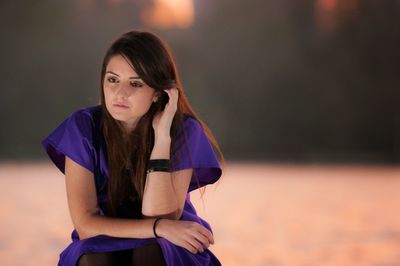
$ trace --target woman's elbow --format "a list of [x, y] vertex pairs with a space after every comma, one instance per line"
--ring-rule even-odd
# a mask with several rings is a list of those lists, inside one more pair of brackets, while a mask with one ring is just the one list
[[176, 216], [176, 220], [181, 220], [183, 213], [183, 209], [178, 209], [180, 210], [177, 210]]
[[83, 221], [75, 225], [75, 228], [79, 236], [79, 239], [82, 240], [95, 236], [94, 231], [89, 229], [92, 228], [88, 222], [88, 220], [87, 218], [85, 222], [83, 222]]
[[76, 230], [78, 234], [80, 240], [88, 239], [89, 238], [95, 236], [93, 235], [87, 230], [86, 231], [86, 227], [81, 225], [82, 226], [79, 226], [75, 227]]

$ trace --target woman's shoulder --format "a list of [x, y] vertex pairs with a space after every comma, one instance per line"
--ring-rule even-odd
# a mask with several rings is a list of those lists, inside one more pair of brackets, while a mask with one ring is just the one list
[[69, 117], [88, 119], [93, 119], [91, 120], [98, 119], [101, 117], [102, 110], [101, 105], [92, 105], [94, 106], [89, 106], [80, 108], [70, 113]]
[[94, 160], [97, 149], [98, 138], [100, 131], [96, 130], [99, 128], [97, 122], [101, 109], [99, 106], [91, 106], [78, 109], [72, 112], [52, 131], [42, 140], [42, 145], [52, 160], [60, 170], [64, 173], [65, 167], [65, 156], [69, 157], [86, 168], [93, 172], [94, 170]]
[[80, 108], [70, 113], [67, 119], [69, 122], [83, 128], [99, 129], [102, 118], [102, 110], [101, 105], [92, 105], [94, 106], [89, 106]]
[[175, 136], [174, 141], [177, 145], [181, 145], [181, 143], [186, 142], [192, 142], [197, 140], [205, 134], [205, 133], [201, 124], [195, 117], [189, 114], [184, 114], [183, 119], [181, 123], [178, 127]]
[[202, 126], [200, 124], [199, 122], [195, 117], [190, 114], [186, 114], [185, 112], [182, 125], [184, 129], [193, 128], [197, 128], [197, 129]]

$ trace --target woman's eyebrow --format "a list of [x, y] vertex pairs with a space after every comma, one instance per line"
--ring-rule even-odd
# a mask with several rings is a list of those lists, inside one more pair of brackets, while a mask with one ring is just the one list
[[[119, 77], [119, 75], [111, 71], [107, 71], [106, 73], [110, 73], [115, 75]], [[129, 79], [140, 79], [140, 77], [129, 77]]]

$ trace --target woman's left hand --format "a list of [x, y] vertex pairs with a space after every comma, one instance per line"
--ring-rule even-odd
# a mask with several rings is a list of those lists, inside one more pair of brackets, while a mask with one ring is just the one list
[[170, 136], [170, 130], [175, 113], [176, 113], [178, 100], [179, 96], [179, 92], [177, 88], [172, 88], [170, 89], [164, 89], [164, 91], [168, 94], [169, 100], [165, 107], [163, 111], [156, 114], [154, 116], [152, 124], [155, 134], [156, 138], [158, 136]]

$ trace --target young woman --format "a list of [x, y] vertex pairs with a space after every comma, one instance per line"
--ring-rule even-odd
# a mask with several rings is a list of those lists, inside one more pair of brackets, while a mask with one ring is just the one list
[[104, 58], [101, 74], [101, 104], [80, 109], [73, 112], [41, 142], [53, 162], [65, 175], [68, 204], [74, 228], [71, 235], [72, 242], [60, 255], [59, 265], [99, 266], [108, 265], [222, 265], [208, 247], [215, 242], [210, 225], [198, 216], [190, 200], [189, 192], [217, 181], [223, 172], [213, 148], [217, 149], [224, 166], [224, 157], [213, 135], [192, 109], [184, 93], [172, 54], [166, 44], [153, 33], [138, 31], [130, 31], [123, 34], [112, 43]]

